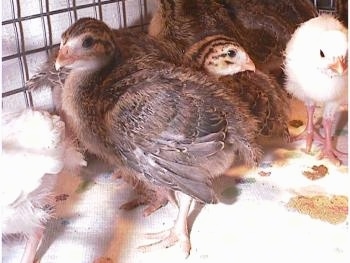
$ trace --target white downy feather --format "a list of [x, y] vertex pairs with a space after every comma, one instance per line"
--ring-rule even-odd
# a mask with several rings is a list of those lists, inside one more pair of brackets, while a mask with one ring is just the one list
[[[345, 57], [347, 61], [347, 29], [333, 16], [324, 14], [303, 23], [295, 32], [287, 45], [285, 52], [285, 62], [284, 67], [286, 75], [286, 89], [295, 96], [309, 105], [317, 103], [326, 105], [324, 116], [331, 117], [336, 110], [337, 106], [347, 100], [347, 84], [348, 80], [347, 71], [342, 74], [337, 74], [328, 68], [333, 63], [335, 58], [340, 57]], [[319, 54], [323, 51], [324, 57]]]
[[57, 176], [67, 164], [66, 163], [69, 159], [68, 168], [73, 169], [86, 164], [81, 153], [77, 152], [71, 142], [65, 138], [65, 126], [58, 116], [42, 111], [36, 111], [28, 109], [20, 112], [10, 113], [4, 113], [2, 116], [2, 145], [1, 168], [1, 192], [2, 230], [3, 234], [19, 233], [29, 236], [39, 227], [43, 227], [43, 225], [51, 216], [51, 201], [52, 193], [56, 180]]

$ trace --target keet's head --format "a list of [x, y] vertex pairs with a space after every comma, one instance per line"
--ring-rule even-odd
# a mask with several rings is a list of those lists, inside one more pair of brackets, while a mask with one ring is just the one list
[[253, 62], [245, 51], [237, 42], [232, 39], [225, 36], [219, 35], [207, 37], [192, 46], [188, 51], [186, 55], [194, 61], [210, 74], [217, 76], [232, 75], [244, 71], [255, 71], [255, 66]]
[[91, 18], [81, 18], [67, 29], [62, 35], [60, 49], [55, 63], [55, 67], [58, 71], [62, 66], [73, 70], [97, 70], [109, 64], [116, 54], [117, 50], [114, 40], [113, 33], [107, 25], [101, 21]]

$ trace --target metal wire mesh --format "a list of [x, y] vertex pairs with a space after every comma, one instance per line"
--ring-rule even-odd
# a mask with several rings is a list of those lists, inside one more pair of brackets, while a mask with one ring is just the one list
[[[34, 100], [31, 94], [24, 87], [25, 83], [35, 72], [38, 66], [48, 58], [51, 49], [59, 44], [60, 40], [60, 35], [64, 29], [73, 23], [79, 18], [85, 16], [91, 16], [105, 21], [111, 26], [115, 28], [133, 27], [145, 30], [147, 24], [156, 5], [156, 0], [51, 0], [3, 0], [2, 5], [2, 94], [2, 107], [9, 109], [19, 109], [27, 107], [32, 107], [43, 102]], [[332, 12], [334, 9], [334, 0], [310, 0], [318, 7], [321, 12]]]
[[148, 7], [155, 8], [155, 1], [147, 0], [60, 0], [53, 1], [46, 0], [3, 0], [2, 21], [2, 71], [3, 75], [2, 86], [2, 108], [22, 108], [34, 106], [35, 102], [32, 96], [24, 87], [25, 83], [35, 72], [39, 65], [47, 59], [51, 49], [59, 44], [60, 40], [60, 36], [64, 29], [76, 21], [80, 17], [88, 16], [103, 20], [111, 26], [115, 28], [133, 27], [141, 30], [145, 30], [151, 16]]

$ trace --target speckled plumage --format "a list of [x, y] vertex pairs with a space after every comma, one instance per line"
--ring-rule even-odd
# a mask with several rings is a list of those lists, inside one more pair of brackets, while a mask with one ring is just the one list
[[[162, 67], [162, 62], [157, 62], [164, 60], [181, 62], [182, 59], [170, 43], [166, 43], [153, 39], [153, 38], [139, 32], [134, 32], [127, 30], [113, 30], [114, 34], [115, 40], [118, 45], [122, 59], [125, 60], [132, 58], [146, 57], [147, 59], [143, 58], [141, 63], [148, 63], [148, 66], [157, 66]], [[140, 202], [144, 202], [146, 200], [153, 200], [157, 203], [158, 201], [153, 198], [157, 195], [152, 194], [156, 191], [152, 190], [152, 186], [141, 182], [137, 184], [136, 190], [141, 193], [141, 198]], [[238, 98], [233, 99], [239, 101], [239, 95], [238, 97], [234, 86], [232, 90], [226, 92], [230, 95]], [[128, 182], [133, 182], [134, 179], [128, 177], [127, 173], [122, 173], [121, 176]], [[255, 137], [260, 134], [261, 128], [251, 130]], [[41, 81], [54, 85], [59, 81], [52, 81]], [[252, 115], [252, 122], [257, 123], [261, 121], [255, 120]], [[146, 211], [153, 208], [148, 207], [145, 210], [145, 214], [150, 214]], [[49, 67], [44, 67], [41, 72], [45, 72]], [[48, 74], [41, 73], [40, 76], [48, 76]], [[130, 204], [126, 204], [123, 208], [128, 208]], [[32, 82], [30, 82], [29, 88], [32, 88]], [[61, 92], [61, 86], [57, 87]], [[132, 206], [135, 202], [134, 200], [130, 205]], [[245, 102], [242, 107], [246, 107]], [[46, 64], [52, 64], [52, 61]], [[152, 206], [152, 202], [150, 202], [150, 206]], [[58, 74], [54, 75], [58, 77]], [[63, 83], [64, 79], [62, 79]], [[146, 194], [150, 193], [150, 195]]]
[[[252, 114], [258, 122], [259, 129], [256, 132], [257, 136], [283, 137], [286, 141], [289, 141], [288, 120], [289, 106], [289, 102], [286, 91], [279, 86], [275, 79], [264, 73], [251, 67], [251, 60], [247, 63], [246, 59], [236, 58], [239, 52], [244, 53], [239, 56], [247, 55], [243, 49], [239, 50], [239, 47], [233, 39], [222, 35], [214, 35], [205, 38], [191, 46], [185, 54], [183, 64], [189, 65], [198, 70], [206, 71], [212, 76], [216, 76], [219, 82], [224, 84], [226, 88], [239, 99], [247, 104]], [[235, 56], [227, 58], [226, 54], [227, 50], [235, 50]], [[231, 62], [228, 64], [222, 63], [227, 61]], [[221, 64], [216, 65], [218, 60]]]
[[181, 0], [175, 1], [169, 0], [158, 1], [158, 8], [153, 16], [148, 29], [148, 33], [152, 36], [166, 42], [176, 43], [177, 51], [182, 54], [192, 45], [206, 37], [213, 35], [217, 35], [221, 34], [235, 38], [234, 33], [234, 26], [223, 6], [213, 1], [190, 0], [186, 1]]
[[149, 28], [149, 34], [156, 37], [161, 40], [176, 43], [181, 53], [196, 42], [208, 36], [216, 34], [222, 34], [234, 38], [245, 50], [249, 55], [258, 69], [264, 72], [273, 73], [277, 78], [281, 78], [281, 67], [283, 60], [283, 51], [288, 40], [295, 29], [299, 24], [317, 15], [317, 10], [309, 0], [298, 0], [294, 1], [284, 0], [277, 1], [267, 0], [219, 0], [215, 1], [195, 0], [178, 0], [176, 1], [168, 0], [159, 1], [159, 6], [151, 21]]
[[[63, 110], [69, 114], [78, 138], [90, 152], [94, 153], [112, 164], [130, 169], [139, 180], [175, 191], [180, 199], [179, 210], [179, 217], [168, 237], [162, 242], [163, 246], [170, 246], [180, 238], [187, 256], [190, 248], [186, 220], [188, 211], [192, 198], [205, 203], [216, 203], [217, 198], [212, 188], [211, 180], [225, 172], [238, 157], [249, 165], [257, 164], [261, 154], [260, 149], [255, 141], [255, 131], [258, 125], [251, 117], [246, 105], [236, 98], [221, 85], [210, 80], [206, 75], [156, 60], [148, 52], [144, 55], [122, 60], [115, 36], [105, 24], [94, 19], [85, 18], [79, 20], [64, 33], [62, 39], [62, 46], [56, 61], [56, 68], [69, 67], [71, 71], [65, 83], [62, 94]], [[85, 40], [93, 38], [91, 46], [86, 47]]]
[[279, 75], [281, 66], [283, 61], [283, 51], [291, 35], [299, 24], [313, 17], [317, 16], [317, 10], [309, 0], [281, 0], [277, 1], [271, 0], [218, 0], [226, 9], [235, 27], [235, 36], [240, 44], [245, 48], [253, 60], [257, 67], [265, 72], [270, 72]]
[[[197, 53], [206, 52], [207, 59], [215, 50], [211, 44], [216, 45], [211, 38], [221, 37], [243, 47], [256, 66], [257, 72], [247, 72], [243, 74], [235, 74], [234, 77], [224, 76], [218, 80], [239, 98], [246, 103], [259, 123], [259, 128], [256, 132], [257, 136], [261, 135], [274, 136], [281, 136], [289, 140], [287, 125], [288, 117], [288, 103], [287, 94], [273, 77], [264, 73], [273, 69], [281, 72], [283, 44], [289, 39], [284, 35], [291, 32], [290, 25], [281, 25], [279, 19], [269, 19], [260, 14], [261, 19], [254, 22], [258, 25], [251, 25], [246, 28], [241, 24], [245, 21], [234, 21], [232, 17], [233, 5], [224, 4], [219, 1], [192, 0], [186, 1], [159, 1], [159, 6], [150, 24], [149, 34], [162, 42], [175, 44], [180, 51], [184, 53], [182, 62], [177, 64], [184, 64], [189, 65], [198, 70], [203, 70], [218, 77], [221, 69], [209, 68], [211, 60], [206, 61]], [[268, 43], [260, 40], [268, 39], [267, 35], [272, 33], [268, 30], [279, 31], [280, 39], [274, 38]], [[255, 7], [258, 11], [252, 12], [258, 16], [264, 9], [265, 2]], [[255, 30], [262, 20], [267, 20], [260, 29]], [[268, 56], [276, 56], [279, 63], [275, 64], [276, 59]], [[301, 18], [297, 15], [292, 22]], [[248, 15], [241, 10], [240, 15]], [[279, 8], [285, 7], [283, 2]], [[295, 5], [286, 3], [288, 7]], [[296, 12], [293, 8], [289, 13]], [[269, 47], [270, 43], [274, 47]], [[246, 7], [250, 8], [251, 4]]]
[[260, 136], [272, 138], [281, 138], [287, 142], [291, 139], [290, 138], [288, 127], [288, 117], [290, 112], [288, 95], [286, 91], [280, 88], [279, 84], [272, 78], [260, 71], [253, 72], [249, 71], [243, 71], [245, 72], [240, 72], [233, 76], [224, 76], [219, 79], [226, 87], [233, 89], [237, 97], [248, 105], [251, 113], [256, 119], [258, 122], [258, 129], [256, 132], [257, 136]]
[[235, 40], [224, 35], [211, 35], [195, 43], [186, 50], [183, 60], [183, 64], [191, 66], [199, 70], [205, 70], [207, 73], [217, 77], [227, 75], [232, 75], [236, 73], [248, 70], [255, 71], [255, 66], [253, 62], [245, 51]]

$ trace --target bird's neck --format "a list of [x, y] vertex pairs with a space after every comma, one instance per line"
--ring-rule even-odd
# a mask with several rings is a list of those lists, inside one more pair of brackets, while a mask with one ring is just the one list
[[99, 86], [101, 80], [101, 76], [99, 75], [100, 71], [77, 71], [72, 70], [68, 76], [65, 82], [62, 92], [62, 108], [68, 117], [69, 121], [72, 125], [75, 131], [79, 134], [79, 129], [83, 129], [83, 124], [82, 120], [89, 118], [90, 114], [89, 114], [94, 106], [97, 107], [98, 102], [96, 101], [98, 97], [93, 95], [93, 94]]

